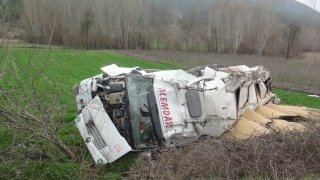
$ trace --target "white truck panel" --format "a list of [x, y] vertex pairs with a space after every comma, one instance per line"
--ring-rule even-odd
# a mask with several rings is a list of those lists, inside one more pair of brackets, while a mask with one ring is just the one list
[[[119, 67], [115, 64], [111, 64], [113, 65], [106, 66], [101, 68], [102, 71], [110, 76], [117, 76], [125, 74], [129, 74], [132, 70], [140, 68], [138, 66], [133, 68]], [[146, 75], [147, 73], [144, 71], [140, 71], [139, 69], [139, 71], [142, 75]]]
[[118, 131], [105, 111], [98, 95], [82, 110], [82, 112], [75, 120], [78, 128], [83, 138], [87, 142], [86, 144], [96, 163], [99, 164], [111, 163], [125, 154], [132, 150], [131, 148], [124, 138], [120, 135]]
[[[205, 94], [205, 102], [206, 112], [207, 116], [219, 116], [223, 118], [224, 119], [228, 119], [227, 104], [227, 103], [226, 99], [227, 95], [224, 82], [221, 80], [217, 78], [213, 81], [210, 81], [206, 82], [206, 85], [205, 90], [207, 90], [209, 91], [205, 91], [204, 96]], [[217, 86], [217, 90], [209, 90], [211, 89], [216, 88]]]
[[266, 86], [265, 86], [264, 82], [260, 82], [259, 84], [260, 94], [260, 98], [262, 99], [266, 96], [267, 90]]
[[239, 99], [239, 103], [238, 108], [241, 109], [245, 108], [246, 103], [247, 103], [249, 91], [249, 88], [247, 87], [241, 87], [240, 90]]
[[214, 69], [207, 67], [206, 67], [204, 71], [204, 72], [203, 76], [206, 77], [213, 78], [214, 79], [216, 75], [216, 71]]
[[179, 79], [187, 81], [191, 81], [192, 80], [197, 79], [197, 77], [186, 72], [181, 70], [167, 70], [165, 71], [161, 71], [150, 73], [148, 74], [153, 75], [155, 75], [156, 79]]
[[237, 108], [238, 110], [237, 104], [236, 95], [235, 93], [227, 92], [227, 97], [226, 95], [227, 103], [228, 119], [237, 119], [238, 117]]
[[91, 138], [91, 141], [87, 143], [86, 144], [87, 147], [91, 154], [93, 158], [97, 165], [98, 164], [104, 164], [108, 162], [102, 154], [98, 149], [93, 143], [95, 141], [88, 133], [82, 114], [79, 114], [77, 118], [75, 120], [77, 128], [78, 128], [81, 135], [85, 142], [88, 137]]
[[161, 122], [162, 130], [164, 133], [164, 138], [167, 139], [171, 138], [172, 135], [176, 133], [182, 133], [184, 127], [184, 123], [183, 119], [185, 112], [184, 108], [182, 108], [176, 95], [175, 89], [174, 88], [170, 82], [166, 82], [155, 79], [154, 82], [154, 90], [158, 107], [159, 116]]
[[202, 135], [206, 135], [214, 137], [218, 137], [220, 136], [233, 125], [236, 120], [234, 119], [235, 120], [212, 119], [211, 120], [207, 120], [209, 121], [204, 125], [206, 126], [201, 126], [200, 124], [196, 124], [196, 128], [198, 132]]
[[257, 95], [256, 91], [255, 84], [251, 84], [249, 87], [249, 95], [248, 100], [249, 104], [256, 104], [258, 102], [257, 99]]

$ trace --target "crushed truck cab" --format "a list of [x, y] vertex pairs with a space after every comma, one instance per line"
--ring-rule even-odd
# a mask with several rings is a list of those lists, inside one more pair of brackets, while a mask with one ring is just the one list
[[254, 110], [258, 107], [276, 99], [271, 90], [271, 77], [268, 71], [259, 66], [252, 68], [245, 66], [238, 66], [228, 67], [220, 65], [212, 65], [191, 69], [187, 71], [179, 70], [163, 70], [119, 67], [114, 64], [101, 68], [103, 73], [84, 80], [72, 88], [77, 103], [78, 115], [75, 122], [95, 162], [99, 164], [111, 163], [131, 150], [143, 150], [155, 148], [162, 146], [171, 147], [179, 146], [196, 141], [201, 136], [219, 137], [233, 125], [246, 109]]

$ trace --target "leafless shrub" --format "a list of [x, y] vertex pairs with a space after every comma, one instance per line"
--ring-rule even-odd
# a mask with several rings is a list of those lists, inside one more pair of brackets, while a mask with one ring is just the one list
[[133, 179], [207, 179], [215, 178], [216, 179], [236, 179], [247, 178], [252, 179], [260, 178], [267, 179], [299, 179], [307, 177], [315, 178], [319, 177], [320, 161], [320, 128], [316, 127], [303, 132], [293, 131], [274, 132], [269, 134], [242, 140], [238, 139], [221, 138], [217, 139], [209, 139], [190, 144], [179, 148], [166, 148], [161, 150], [160, 155], [157, 160], [147, 160], [141, 157], [138, 159], [135, 165], [131, 167], [128, 178]]
[[[74, 125], [74, 121], [69, 119], [68, 113], [73, 113], [73, 110], [69, 108], [74, 106], [73, 101], [67, 100], [64, 104], [63, 102], [69, 93], [72, 98], [71, 88], [68, 79], [70, 76], [70, 72], [74, 70], [76, 61], [65, 61], [58, 56], [53, 55], [51, 49], [16, 49], [11, 47], [9, 40], [5, 39], [1, 42], [0, 57], [0, 172], [0, 179], [87, 179], [108, 178], [106, 166], [96, 166], [86, 146]], [[65, 63], [65, 66], [61, 67], [61, 63]]]
[[[63, 94], [66, 90], [66, 73], [58, 74], [51, 69], [57, 64], [57, 58], [51, 57], [50, 50], [41, 52], [41, 50], [26, 51], [29, 55], [27, 60], [19, 58], [19, 52], [9, 46], [10, 41], [4, 41], [0, 59], [0, 137], [0, 168], [3, 172], [0, 175], [0, 179], [25, 178], [29, 178], [40, 175], [36, 168], [40, 168], [43, 161], [50, 161], [57, 162], [62, 161], [69, 162], [75, 168], [66, 170], [65, 175], [69, 177], [70, 174], [82, 176], [81, 172], [86, 170], [87, 161], [83, 158], [89, 158], [85, 153], [87, 148], [79, 148], [76, 139], [77, 135], [70, 134], [69, 138], [67, 142], [61, 138], [61, 132], [67, 132], [65, 120], [65, 116], [68, 110], [66, 108], [68, 104], [62, 105], [60, 101]], [[43, 177], [49, 178], [52, 172], [43, 170]], [[61, 80], [58, 82], [54, 81], [54, 77]], [[65, 70], [72, 67], [70, 64]], [[72, 169], [72, 172], [66, 172]], [[55, 170], [58, 168], [56, 164]]]

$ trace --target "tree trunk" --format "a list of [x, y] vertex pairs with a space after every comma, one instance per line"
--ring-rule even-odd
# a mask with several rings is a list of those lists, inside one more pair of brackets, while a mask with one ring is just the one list
[[75, 154], [59, 139], [61, 138], [57, 138], [53, 141], [51, 141], [55, 144], [65, 153], [68, 157], [77, 162], [79, 162], [79, 160]]

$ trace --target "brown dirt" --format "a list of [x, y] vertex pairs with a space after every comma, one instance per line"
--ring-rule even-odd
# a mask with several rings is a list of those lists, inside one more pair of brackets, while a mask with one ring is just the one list
[[320, 89], [319, 87], [309, 86], [302, 85], [296, 84], [285, 82], [273, 82], [272, 85], [273, 87], [281, 89], [290, 90], [292, 91], [305, 93], [311, 95], [320, 95]]

